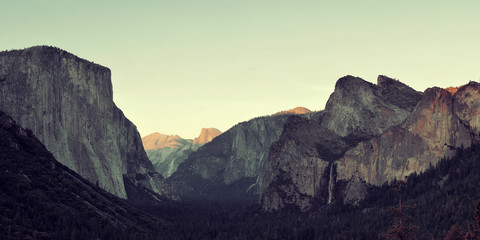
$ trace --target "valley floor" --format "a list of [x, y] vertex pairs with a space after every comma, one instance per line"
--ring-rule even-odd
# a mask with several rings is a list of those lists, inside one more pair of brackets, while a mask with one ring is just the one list
[[[155, 237], [167, 239], [383, 239], [383, 235], [393, 223], [394, 217], [389, 208], [398, 204], [398, 194], [391, 190], [393, 186], [385, 185], [381, 187], [372, 187], [369, 191], [369, 195], [359, 206], [355, 207], [336, 202], [327, 206], [319, 206], [314, 210], [302, 213], [294, 207], [271, 213], [263, 211], [260, 206], [254, 203], [243, 204], [237, 203], [167, 203], [161, 206], [143, 209], [173, 224], [172, 231], [159, 233]], [[433, 168], [422, 174], [410, 176], [404, 185], [402, 197], [404, 205], [416, 206], [415, 209], [405, 211], [404, 215], [412, 218], [412, 224], [419, 227], [415, 234], [420, 239], [443, 239], [453, 224], [459, 223], [464, 234], [469, 230], [468, 226], [474, 219], [473, 215], [476, 201], [480, 199], [480, 160], [480, 146], [475, 146], [471, 148], [460, 150], [454, 158], [442, 160], [437, 167]]]

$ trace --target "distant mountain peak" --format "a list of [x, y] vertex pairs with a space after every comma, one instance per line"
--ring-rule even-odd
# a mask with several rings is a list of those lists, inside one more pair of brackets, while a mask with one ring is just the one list
[[191, 140], [184, 139], [182, 138], [178, 135], [167, 135], [156, 132], [142, 138], [142, 142], [145, 149], [148, 150], [152, 150], [156, 149], [169, 147], [170, 148], [179, 148], [186, 144], [183, 143], [186, 142], [191, 142]]
[[222, 133], [221, 131], [215, 128], [202, 128], [201, 132], [199, 136], [200, 137], [195, 138], [193, 141], [194, 144], [205, 144], [211, 141], [216, 137]]
[[379, 75], [377, 78], [377, 85], [379, 86], [383, 86], [389, 84], [393, 84], [398, 83], [403, 84], [398, 80], [394, 79], [384, 75]]
[[161, 173], [163, 177], [168, 177], [176, 171], [178, 166], [193, 152], [197, 150], [201, 146], [209, 142], [222, 133], [222, 132], [215, 128], [202, 128], [199, 138], [198, 136], [195, 140], [182, 138], [177, 135], [167, 135], [156, 132], [142, 138], [143, 144], [149, 159], [155, 167], [157, 171]]
[[335, 87], [335, 91], [339, 91], [341, 89], [352, 91], [356, 91], [359, 87], [367, 87], [374, 88], [375, 84], [368, 82], [361, 78], [350, 75], [345, 75], [347, 76], [342, 77], [336, 82]]
[[289, 110], [283, 111], [278, 112], [273, 115], [275, 116], [280, 115], [293, 114], [297, 115], [298, 114], [302, 114], [311, 113], [312, 111], [304, 107], [299, 106]]

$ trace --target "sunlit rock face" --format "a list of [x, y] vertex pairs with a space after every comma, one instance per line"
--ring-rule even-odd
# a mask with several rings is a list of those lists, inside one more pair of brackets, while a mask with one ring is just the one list
[[319, 204], [325, 204], [331, 201], [332, 192], [331, 178], [336, 179], [336, 171], [329, 171], [334, 166], [332, 163], [342, 157], [345, 152], [360, 142], [377, 136], [391, 126], [399, 124], [408, 116], [420, 99], [422, 94], [396, 80], [383, 76], [379, 76], [377, 85], [369, 83], [359, 78], [351, 76], [346, 76], [337, 81], [334, 92], [330, 97], [324, 111], [310, 119], [298, 117], [290, 117], [284, 127], [283, 132], [278, 141], [271, 146], [261, 193], [260, 202], [266, 210], [278, 209], [288, 205], [295, 205], [305, 210], [312, 206], [314, 197]]
[[202, 128], [201, 132], [199, 136], [200, 137], [195, 138], [193, 141], [194, 144], [200, 144], [202, 145], [212, 141], [213, 139], [222, 133], [221, 131], [215, 128]]
[[290, 114], [294, 114], [298, 115], [299, 114], [303, 114], [312, 113], [312, 111], [304, 107], [295, 107], [295, 108], [288, 110], [279, 112], [274, 114], [275, 115], [281, 115]]
[[56, 159], [81, 175], [93, 183], [122, 198], [127, 198], [123, 177], [133, 178], [139, 174], [145, 177], [135, 183], [167, 197], [171, 194], [163, 179], [154, 174], [154, 168], [148, 159], [143, 148], [139, 133], [135, 127], [114, 104], [112, 91], [111, 74], [109, 69], [82, 59], [62, 50], [51, 47], [34, 47], [23, 50], [0, 52], [0, 109], [7, 113], [22, 125], [30, 129], [54, 155]]
[[142, 138], [142, 141], [148, 157], [158, 172], [162, 174], [162, 176], [167, 177], [171, 176], [182, 162], [186, 160], [189, 155], [203, 145], [211, 141], [217, 136], [221, 134], [220, 130], [213, 128], [202, 128], [200, 135], [193, 140], [189, 139], [184, 139], [176, 135], [167, 135], [156, 133], [151, 134]]
[[185, 145], [193, 142], [194, 141], [188, 139], [184, 139], [177, 135], [167, 135], [156, 132], [148, 135], [142, 138], [142, 143], [144, 147], [145, 150], [152, 150], [166, 148], [180, 148]]
[[402, 179], [412, 173], [425, 171], [430, 166], [434, 166], [443, 157], [451, 157], [455, 152], [455, 148], [468, 147], [479, 139], [479, 125], [480, 117], [479, 110], [480, 102], [479, 83], [471, 82], [456, 91], [449, 91], [439, 88], [431, 88], [426, 90], [422, 99], [412, 113], [402, 124], [388, 129], [381, 135], [368, 141], [361, 143], [356, 147], [346, 152], [344, 157], [338, 161], [337, 176], [338, 180], [344, 179], [359, 178], [370, 184], [379, 185], [395, 179]]

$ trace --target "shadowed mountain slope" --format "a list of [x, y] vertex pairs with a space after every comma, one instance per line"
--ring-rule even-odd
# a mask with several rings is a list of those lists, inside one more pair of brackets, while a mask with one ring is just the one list
[[19, 127], [12, 118], [0, 111], [0, 239], [72, 239], [76, 238], [89, 239], [147, 239], [150, 232], [157, 231], [162, 231], [170, 227], [162, 220], [144, 213], [128, 205], [126, 201], [117, 197], [94, 185], [56, 160], [40, 141], [36, 139], [31, 131]]
[[179, 195], [183, 196], [188, 199], [196, 199], [220, 201], [226, 200], [231, 201], [255, 201], [259, 193], [260, 188], [265, 170], [265, 162], [268, 156], [268, 150], [271, 144], [279, 138], [287, 118], [293, 114], [288, 111], [288, 113], [277, 115], [256, 118], [245, 122], [239, 123], [200, 148], [195, 152], [191, 153], [185, 161], [180, 164], [176, 172], [166, 180], [172, 185]]

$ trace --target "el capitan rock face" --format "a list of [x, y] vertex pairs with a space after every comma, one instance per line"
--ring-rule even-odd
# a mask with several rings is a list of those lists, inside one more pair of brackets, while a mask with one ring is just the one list
[[424, 96], [410, 116], [400, 125], [390, 128], [381, 135], [369, 141], [363, 142], [356, 147], [346, 152], [344, 157], [337, 162], [338, 180], [347, 180], [353, 177], [360, 178], [370, 184], [379, 185], [395, 179], [401, 179], [414, 172], [423, 172], [430, 166], [434, 166], [443, 157], [452, 157], [455, 153], [455, 148], [468, 147], [479, 140], [479, 131], [478, 124], [480, 120], [479, 110], [480, 102], [480, 88], [478, 83], [471, 82], [456, 91], [449, 91], [439, 88], [431, 88], [426, 90]]
[[[56, 159], [81, 175], [93, 183], [97, 183], [102, 188], [122, 198], [128, 198], [124, 185], [124, 176], [139, 186], [145, 187], [157, 193], [169, 197], [173, 196], [162, 178], [157, 176], [153, 166], [148, 159], [143, 148], [141, 140], [136, 128], [114, 104], [110, 70], [99, 65], [89, 62], [57, 48], [40, 46], [21, 50], [0, 52], [0, 108], [15, 119], [23, 126], [30, 129], [54, 155]], [[135, 176], [145, 176], [141, 178]]]
[[302, 209], [307, 209], [312, 206], [314, 197], [319, 202], [324, 204], [332, 201], [332, 193], [337, 172], [335, 161], [343, 156], [346, 151], [362, 141], [378, 135], [391, 126], [401, 123], [410, 113], [420, 99], [422, 94], [395, 80], [384, 76], [379, 76], [377, 85], [371, 84], [357, 77], [347, 76], [338, 80], [335, 90], [328, 101], [325, 110], [311, 119], [306, 119], [299, 117], [290, 117], [286, 124], [279, 140], [272, 145], [267, 163], [266, 173], [263, 182], [260, 201], [264, 208], [268, 210], [281, 208], [289, 204], [297, 205]]
[[148, 157], [154, 166], [156, 170], [166, 178], [173, 174], [181, 163], [186, 160], [189, 155], [203, 145], [211, 141], [217, 136], [221, 134], [220, 130], [213, 128], [202, 128], [200, 136], [194, 140], [181, 138], [177, 135], [166, 135], [158, 133], [154, 133], [144, 137], [142, 141]]

